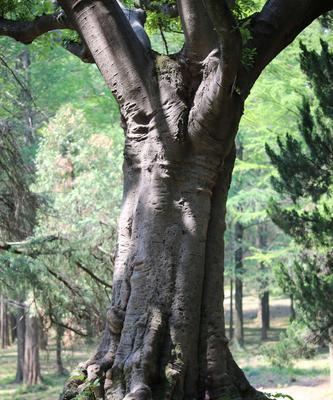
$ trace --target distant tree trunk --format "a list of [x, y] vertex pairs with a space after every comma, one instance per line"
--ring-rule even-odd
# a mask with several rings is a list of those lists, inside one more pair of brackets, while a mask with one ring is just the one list
[[56, 332], [56, 357], [57, 373], [60, 377], [61, 376], [67, 375], [67, 370], [64, 368], [62, 360], [62, 341], [63, 333], [64, 331], [62, 327], [58, 326], [57, 325]]
[[330, 384], [332, 391], [333, 389], [333, 328], [332, 326], [329, 330], [329, 355], [330, 373]]
[[21, 305], [17, 307], [16, 320], [17, 343], [17, 363], [15, 383], [23, 383], [24, 365], [25, 343], [25, 308], [22, 302]]
[[260, 310], [261, 332], [261, 340], [267, 340], [268, 336], [268, 330], [270, 327], [270, 319], [269, 298], [269, 291], [265, 291], [260, 297]]
[[290, 320], [291, 322], [295, 320], [296, 318], [296, 313], [294, 305], [294, 299], [292, 293], [290, 296]]
[[[269, 284], [265, 269], [267, 268], [264, 262], [260, 262], [260, 267], [261, 275], [260, 280], [259, 301], [258, 320], [260, 321], [261, 331], [261, 340], [267, 340], [268, 336], [268, 330], [270, 327], [270, 318], [269, 297], [269, 293], [268, 286]], [[267, 232], [265, 224], [258, 224], [258, 247], [261, 251], [265, 251], [267, 247]]]
[[9, 327], [9, 321], [8, 308], [7, 299], [2, 295], [0, 295], [0, 344], [2, 349], [3, 349], [7, 348], [10, 344]]
[[10, 331], [11, 339], [12, 343], [14, 343], [17, 337], [17, 328], [16, 317], [14, 312], [11, 312], [10, 315]]
[[233, 332], [234, 328], [233, 323], [233, 285], [234, 287], [233, 282], [234, 284], [233, 278], [230, 278], [230, 307], [229, 324], [229, 339], [232, 340], [233, 338]]
[[24, 359], [24, 370], [23, 379], [24, 383], [28, 385], [32, 385], [37, 384], [41, 382], [41, 378], [39, 356], [39, 324], [38, 317], [26, 315], [26, 320], [25, 348]]
[[243, 314], [243, 283], [242, 279], [243, 269], [243, 238], [244, 230], [243, 226], [239, 221], [235, 225], [235, 244], [236, 248], [235, 253], [235, 292], [235, 320], [234, 339], [240, 346], [244, 346], [244, 337]]
[[40, 330], [39, 328], [40, 338], [39, 342], [40, 348], [40, 350], [42, 350], [46, 351], [48, 346], [48, 332], [45, 328], [44, 326], [43, 319], [41, 318], [39, 318], [39, 322]]

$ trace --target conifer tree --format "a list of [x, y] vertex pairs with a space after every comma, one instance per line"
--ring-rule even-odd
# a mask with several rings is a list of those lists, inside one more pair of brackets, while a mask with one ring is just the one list
[[299, 128], [299, 136], [287, 134], [284, 139], [278, 138], [278, 152], [266, 144], [266, 150], [272, 162], [277, 168], [278, 176], [272, 178], [273, 187], [280, 194], [280, 199], [271, 202], [269, 210], [272, 220], [301, 246], [301, 253], [292, 266], [282, 265], [279, 270], [279, 279], [286, 292], [292, 293], [297, 305], [298, 315], [314, 333], [314, 338], [329, 342], [331, 357], [331, 366], [333, 366], [333, 309], [331, 300], [333, 295], [333, 261], [331, 245], [333, 237], [332, 199], [333, 157], [333, 134], [331, 126], [333, 117], [333, 87], [327, 83], [333, 80], [333, 55], [326, 42], [322, 40], [320, 55], [301, 44], [301, 67], [315, 95], [314, 101], [305, 98], [300, 109]]

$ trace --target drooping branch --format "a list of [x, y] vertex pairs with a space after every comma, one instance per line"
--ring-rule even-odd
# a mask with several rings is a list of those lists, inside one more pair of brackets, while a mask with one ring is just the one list
[[202, 61], [211, 52], [213, 48], [217, 46], [217, 40], [213, 25], [207, 13], [207, 11], [202, 0], [178, 0], [177, 2], [185, 37], [185, 45], [186, 55], [194, 61]]
[[333, 9], [333, 0], [268, 0], [260, 13], [255, 14], [252, 16], [250, 28], [253, 39], [249, 42], [248, 48], [253, 50], [255, 57], [253, 64], [250, 69], [243, 68], [240, 74], [238, 83], [245, 98], [248, 95], [251, 88], [262, 71], [270, 61], [274, 58], [295, 39], [297, 35], [311, 23], [315, 19], [326, 12]]
[[17, 21], [0, 18], [0, 36], [7, 36], [15, 39], [15, 40], [24, 44], [28, 44], [32, 43], [35, 39], [46, 33], [54, 30], [63, 29], [72, 29], [72, 26], [68, 19], [64, 16], [62, 12], [58, 12], [53, 14], [48, 14], [37, 17], [34, 21], [25, 21], [19, 20]]

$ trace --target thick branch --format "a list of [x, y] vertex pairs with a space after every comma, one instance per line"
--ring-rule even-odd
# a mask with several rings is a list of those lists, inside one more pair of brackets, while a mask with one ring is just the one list
[[195, 61], [201, 61], [206, 58], [213, 48], [217, 46], [217, 40], [213, 25], [208, 15], [202, 0], [178, 0], [177, 2], [185, 37], [185, 49], [188, 57]]
[[251, 88], [258, 77], [267, 64], [295, 39], [298, 34], [310, 24], [313, 20], [329, 10], [333, 9], [333, 0], [268, 0], [260, 13], [253, 15], [251, 23], [251, 31], [253, 39], [249, 43], [249, 48], [254, 49], [256, 57], [252, 67], [250, 71], [243, 68], [240, 74], [239, 84], [245, 98], [248, 95]]
[[212, 21], [217, 34], [221, 50], [222, 84], [225, 85], [230, 83], [234, 78], [240, 62], [241, 46], [241, 37], [235, 21], [226, 0], [215, 1], [211, 0], [204, 0], [210, 17]]
[[72, 27], [68, 20], [64, 17], [63, 13], [59, 12], [58, 13], [52, 14], [43, 15], [39, 17], [32, 21], [16, 21], [0, 18], [0, 36], [7, 36], [13, 38], [18, 41], [24, 44], [29, 44], [34, 41], [38, 37], [50, 31], [60, 29], [71, 29]]
[[149, 61], [148, 55], [134, 30], [135, 26], [132, 27], [116, 0], [61, 0], [60, 3], [68, 16], [75, 24], [88, 47], [105, 80], [117, 99], [120, 105], [124, 105], [125, 99], [133, 98], [142, 103], [143, 98], [148, 98], [146, 90]]

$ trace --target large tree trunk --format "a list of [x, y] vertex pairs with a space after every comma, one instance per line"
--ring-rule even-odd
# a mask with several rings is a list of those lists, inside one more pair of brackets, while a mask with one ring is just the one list
[[181, 144], [166, 142], [170, 146], [174, 146], [177, 151], [169, 152], [163, 141], [174, 132], [162, 131], [160, 135], [153, 131], [142, 140], [137, 136], [127, 131], [124, 171], [124, 197], [119, 229], [118, 251], [114, 274], [112, 304], [107, 315], [108, 322], [102, 342], [95, 356], [88, 361], [83, 371], [88, 377], [87, 382], [71, 381], [63, 396], [64, 400], [73, 398], [78, 389], [88, 391], [89, 382], [101, 377], [101, 388], [94, 388], [95, 395], [109, 400], [150, 399], [216, 399], [229, 398], [233, 400], [258, 398], [258, 393], [250, 386], [241, 370], [236, 365], [230, 353], [224, 327], [223, 292], [223, 233], [225, 229], [225, 207], [234, 159], [234, 150], [230, 151], [221, 168], [219, 158], [214, 149], [216, 143], [207, 141], [203, 151], [194, 145], [185, 143], [186, 131], [179, 139]]
[[24, 360], [23, 382], [28, 385], [32, 385], [37, 384], [41, 382], [41, 378], [39, 356], [39, 321], [37, 316], [32, 316], [26, 315], [25, 347]]
[[[235, 86], [235, 73], [232, 60], [222, 67], [218, 51], [210, 47], [200, 62], [190, 62], [184, 53], [168, 57], [157, 55], [143, 49], [116, 2], [97, 2], [60, 0], [66, 12], [76, 22], [94, 59], [120, 106], [125, 135], [123, 204], [119, 224], [118, 248], [114, 271], [112, 303], [107, 313], [107, 326], [97, 353], [81, 368], [87, 379], [76, 378], [68, 382], [63, 397], [70, 400], [81, 390], [91, 397], [112, 400], [169, 399], [173, 400], [206, 399], [254, 400], [260, 396], [251, 386], [231, 356], [225, 331], [223, 303], [224, 268], [223, 263], [226, 202], [235, 156], [234, 140], [243, 108], [243, 99]], [[234, 29], [230, 28], [228, 38], [232, 40]], [[198, 23], [206, 18], [201, 13]], [[207, 12], [199, 2], [200, 11]], [[98, 379], [100, 385], [90, 385]]]
[[16, 319], [17, 345], [17, 364], [15, 382], [18, 383], [23, 383], [24, 365], [25, 343], [25, 314], [26, 310], [23, 301], [17, 306]]
[[243, 312], [243, 253], [243, 238], [244, 230], [243, 226], [240, 222], [236, 222], [235, 227], [235, 247], [236, 245], [235, 254], [235, 322], [234, 339], [238, 345], [243, 346], [244, 344], [244, 335]]

